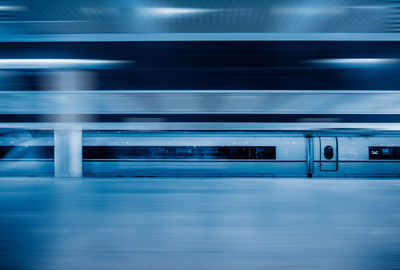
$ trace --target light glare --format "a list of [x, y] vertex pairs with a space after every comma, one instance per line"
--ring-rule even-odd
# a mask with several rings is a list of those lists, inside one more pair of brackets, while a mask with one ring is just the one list
[[105, 60], [89, 59], [0, 59], [0, 69], [43, 69], [66, 68], [102, 68], [106, 66], [124, 63], [124, 61]]
[[194, 8], [187, 8], [167, 7], [153, 7], [151, 8], [140, 8], [140, 11], [147, 14], [152, 15], [161, 16], [165, 16], [186, 15], [195, 14], [206, 13], [215, 12], [219, 10], [212, 9]]

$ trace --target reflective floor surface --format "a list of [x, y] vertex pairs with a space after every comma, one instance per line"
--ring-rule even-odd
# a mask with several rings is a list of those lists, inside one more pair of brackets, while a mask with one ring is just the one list
[[1, 178], [0, 183], [0, 269], [110, 269], [277, 269], [400, 269], [400, 180], [392, 180], [240, 179], [89, 179], [80, 180], [27, 178]]

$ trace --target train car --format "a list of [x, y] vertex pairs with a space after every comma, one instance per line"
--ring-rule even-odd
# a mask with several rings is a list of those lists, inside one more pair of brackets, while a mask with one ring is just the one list
[[141, 133], [119, 134], [107, 133], [100, 136], [90, 136], [84, 137], [83, 150], [83, 171], [85, 175], [170, 176], [219, 176], [302, 177], [398, 177], [400, 173], [400, 137], [393, 135], [373, 135], [357, 134], [332, 136], [322, 135], [310, 135], [298, 133], [277, 134], [258, 132], [237, 132], [233, 133], [221, 132], [184, 132], [180, 133]]
[[[170, 131], [158, 132], [106, 131], [85, 131], [82, 137], [81, 157], [82, 172], [84, 176], [108, 177], [126, 176], [135, 177], [184, 177], [188, 176], [201, 177], [312, 177], [323, 178], [370, 177], [387, 178], [400, 176], [400, 136], [396, 134], [348, 134], [332, 133], [310, 134], [299, 132], [274, 133], [270, 132], [219, 132], [215, 131], [201, 132], [174, 132]], [[22, 132], [3, 135], [0, 139], [0, 175], [41, 176], [54, 175], [55, 158], [54, 135], [50, 132]]]
[[314, 176], [331, 177], [400, 177], [400, 137], [394, 136], [383, 136], [377, 135], [375, 136], [325, 136], [315, 137], [311, 139], [313, 146], [313, 170], [309, 172]]
[[54, 135], [53, 131], [47, 131], [25, 130], [18, 129], [14, 130], [1, 130], [0, 135], [0, 176], [54, 176]]
[[106, 133], [101, 136], [87, 136], [83, 138], [83, 172], [86, 175], [170, 176], [282, 176], [291, 177], [304, 175], [307, 163], [306, 156], [306, 138], [300, 134], [281, 136], [262, 133], [222, 132], [142, 133], [125, 133], [120, 134]]

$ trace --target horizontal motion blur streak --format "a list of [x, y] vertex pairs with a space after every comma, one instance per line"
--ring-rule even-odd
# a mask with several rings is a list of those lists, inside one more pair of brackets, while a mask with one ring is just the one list
[[0, 69], [50, 69], [59, 68], [66, 69], [77, 68], [101, 68], [108, 67], [111, 65], [117, 65], [122, 64], [127, 62], [123, 61], [105, 60], [89, 59], [0, 59]]

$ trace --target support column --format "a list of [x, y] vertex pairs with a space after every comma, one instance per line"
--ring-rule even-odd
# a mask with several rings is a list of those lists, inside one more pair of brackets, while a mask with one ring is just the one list
[[62, 129], [56, 129], [54, 132], [54, 153], [55, 173], [55, 177], [82, 177], [82, 131], [79, 129], [75, 129], [71, 128], [66, 130]]
[[87, 105], [80, 102], [78, 90], [86, 90], [90, 89], [94, 79], [89, 72], [82, 70], [54, 70], [44, 74], [42, 78], [42, 84], [44, 89], [49, 89], [55, 91], [64, 91], [68, 93], [69, 99], [62, 98], [58, 100], [58, 106], [54, 109], [55, 115], [51, 120], [57, 123], [54, 131], [54, 167], [55, 177], [82, 177], [82, 131], [80, 123], [80, 109]]

